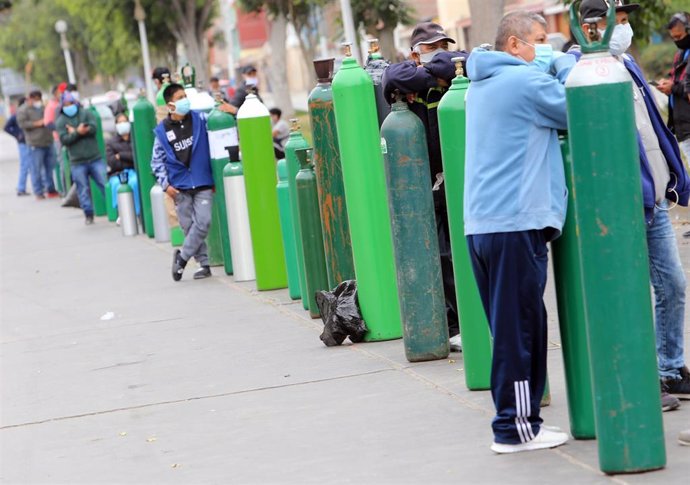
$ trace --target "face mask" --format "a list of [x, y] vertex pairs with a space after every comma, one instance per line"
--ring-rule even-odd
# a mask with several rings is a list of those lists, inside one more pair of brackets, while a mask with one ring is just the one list
[[179, 115], [184, 116], [189, 113], [190, 109], [190, 101], [187, 97], [182, 99], [178, 100], [174, 103], [175, 105], [175, 109], [174, 113]]
[[131, 127], [130, 123], [127, 121], [128, 122], [124, 122], [116, 123], [115, 128], [116, 126], [116, 131], [120, 136], [125, 135], [130, 133]]
[[614, 29], [609, 44], [609, 50], [612, 55], [619, 56], [626, 52], [629, 48], [631, 44], [634, 33], [630, 24], [617, 24]]
[[690, 49], [690, 33], [683, 38], [674, 42], [678, 48], [683, 50]]
[[445, 52], [445, 49], [439, 47], [439, 48], [436, 49], [430, 52], [420, 54], [420, 61], [423, 65], [431, 61], [437, 53], [441, 52]]
[[248, 86], [252, 86], [256, 87], [258, 84], [258, 80], [257, 78], [249, 77], [251, 78], [246, 78], [245, 83]]
[[33, 102], [33, 107], [36, 109], [40, 109], [44, 106], [43, 105], [41, 101], [37, 101]]
[[66, 116], [71, 117], [75, 116], [77, 113], [78, 109], [77, 105], [72, 104], [74, 105], [64, 106], [63, 108], [63, 112]]

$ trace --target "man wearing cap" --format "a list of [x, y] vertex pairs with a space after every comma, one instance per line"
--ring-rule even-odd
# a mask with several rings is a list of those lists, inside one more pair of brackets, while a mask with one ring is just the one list
[[170, 83], [170, 77], [171, 73], [169, 68], [165, 67], [156, 67], [153, 71], [152, 75], [152, 79], [154, 83], [157, 93], [161, 89], [165, 81], [165, 78], [167, 78]]
[[543, 299], [546, 283], [548, 260], [547, 244], [560, 234], [566, 216], [567, 194], [562, 157], [557, 132], [567, 128], [566, 100], [564, 82], [575, 62], [575, 56], [555, 52], [547, 41], [546, 22], [542, 16], [530, 12], [518, 11], [506, 15], [499, 24], [495, 42], [495, 51], [479, 48], [474, 49], [467, 62], [467, 73], [471, 82], [466, 97], [467, 128], [465, 182], [464, 196], [464, 225], [473, 271], [493, 338], [491, 389], [496, 412], [492, 425], [494, 441], [490, 448], [497, 453], [516, 453], [560, 446], [568, 440], [568, 434], [543, 426], [540, 410], [546, 382], [547, 354], [547, 315]]
[[[690, 178], [682, 162], [678, 145], [673, 135], [664, 124], [644, 75], [632, 56], [626, 52], [632, 43], [633, 31], [628, 20], [628, 14], [640, 8], [639, 4], [624, 4], [620, 0], [616, 2], [616, 24], [609, 45], [610, 53], [625, 65], [633, 80], [633, 94], [639, 149], [651, 281], [655, 297], [655, 316], [658, 364], [661, 383], [661, 401], [663, 411], [675, 410], [680, 404], [677, 398], [690, 399], [690, 373], [684, 362], [683, 343], [686, 281], [680, 258], [674, 231], [668, 212], [671, 203], [687, 206], [690, 195]], [[584, 0], [580, 7], [581, 20], [600, 17], [598, 28], [602, 35], [606, 25], [607, 2], [603, 0]]]
[[230, 102], [230, 104], [228, 112], [235, 115], [244, 102], [248, 94], [251, 93], [258, 95], [258, 82], [257, 71], [255, 67], [251, 65], [246, 65], [241, 70], [243, 81], [237, 89], [233, 98]]
[[690, 161], [690, 76], [688, 76], [688, 64], [690, 60], [690, 12], [679, 12], [673, 15], [667, 26], [670, 35], [679, 50], [675, 54], [669, 78], [659, 80], [657, 88], [669, 97], [669, 112], [668, 125], [676, 136], [682, 151]]
[[406, 96], [409, 108], [419, 117], [425, 127], [430, 165], [431, 184], [434, 188], [433, 192], [443, 280], [449, 330], [451, 351], [461, 351], [461, 345], [451, 253], [445, 192], [442, 182], [443, 171], [437, 113], [438, 105], [455, 75], [455, 66], [451, 59], [458, 56], [469, 56], [465, 51], [449, 51], [449, 43], [456, 43], [448, 36], [440, 25], [433, 22], [422, 22], [414, 28], [411, 39], [411, 60], [390, 65], [384, 73], [382, 81], [385, 99], [391, 104], [395, 91]]

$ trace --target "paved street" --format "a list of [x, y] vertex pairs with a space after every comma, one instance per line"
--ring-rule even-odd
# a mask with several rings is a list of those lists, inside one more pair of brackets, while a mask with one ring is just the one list
[[[59, 200], [40, 201], [14, 195], [18, 160], [13, 140], [0, 133], [0, 381], [2, 385], [0, 427], [0, 482], [9, 484], [178, 483], [244, 484], [249, 483], [358, 483], [366, 484], [507, 483], [513, 484], [588, 483], [685, 483], [690, 473], [690, 448], [676, 444], [678, 430], [690, 427], [690, 400], [680, 410], [664, 414], [668, 463], [666, 470], [645, 474], [608, 477], [598, 471], [596, 441], [572, 441], [559, 449], [499, 457], [490, 452], [492, 405], [489, 392], [469, 392], [464, 385], [462, 353], [441, 361], [413, 364], [406, 361], [401, 340], [326, 348], [319, 339], [321, 320], [310, 320], [299, 302], [290, 302], [286, 291], [256, 292], [252, 283], [238, 284], [214, 267], [214, 278], [193, 282], [190, 267], [180, 284], [170, 278], [171, 247], [144, 237], [123, 238], [119, 228], [102, 217], [87, 228], [80, 210], [61, 208]], [[569, 428], [553, 286], [547, 294], [550, 317], [549, 371], [553, 404], [542, 412], [547, 424]], [[685, 267], [690, 270], [690, 245], [680, 240]]]

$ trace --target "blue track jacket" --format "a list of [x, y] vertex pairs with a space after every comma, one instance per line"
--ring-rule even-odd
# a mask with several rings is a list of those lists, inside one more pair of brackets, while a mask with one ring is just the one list
[[523, 231], [551, 227], [561, 231], [566, 216], [567, 196], [563, 163], [557, 132], [567, 128], [566, 103], [564, 81], [576, 61], [574, 56], [563, 55], [553, 60], [550, 73], [545, 73], [535, 66], [504, 52], [473, 49], [467, 65], [468, 76], [471, 81], [466, 99], [467, 129], [464, 205], [465, 235]]

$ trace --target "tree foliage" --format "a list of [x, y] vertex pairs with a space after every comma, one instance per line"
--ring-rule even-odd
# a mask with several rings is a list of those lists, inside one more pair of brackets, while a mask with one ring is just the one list
[[[133, 18], [135, 0], [14, 0], [10, 9], [3, 12], [0, 33], [0, 58], [6, 66], [23, 72], [30, 50], [36, 55], [31, 79], [43, 88], [67, 78], [58, 34], [54, 30], [54, 23], [61, 18], [68, 23], [67, 37], [73, 57], [78, 80], [82, 85], [99, 74], [109, 80], [121, 74], [130, 66], [141, 66], [142, 62], [137, 21]], [[183, 45], [197, 70], [197, 79], [205, 80], [207, 65], [204, 34], [217, 13], [216, 0], [140, 0], [145, 11], [147, 32], [152, 55], [168, 62], [174, 61], [177, 41]]]

